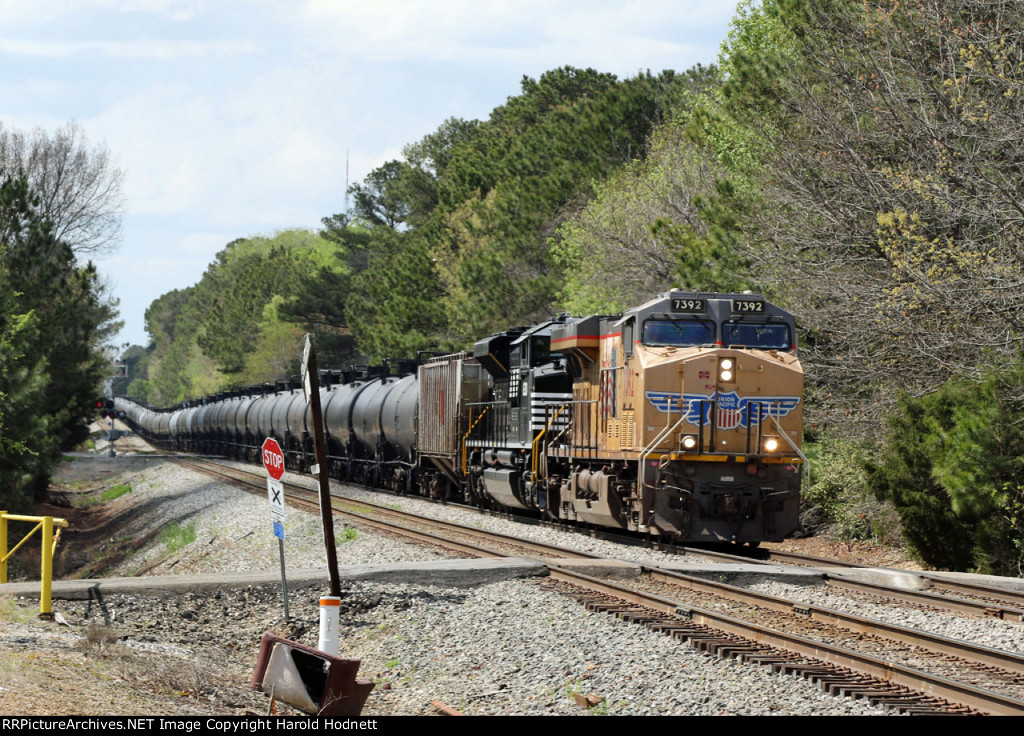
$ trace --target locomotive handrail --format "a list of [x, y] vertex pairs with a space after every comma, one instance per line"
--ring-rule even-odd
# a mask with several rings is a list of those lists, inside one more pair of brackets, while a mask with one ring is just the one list
[[[567, 404], [561, 404], [543, 429], [538, 433], [537, 437], [533, 440], [532, 447], [532, 459], [531, 468], [532, 478], [535, 483], [538, 479], [537, 475], [538, 473], [539, 460], [538, 445], [562, 410], [566, 408]], [[551, 406], [549, 403], [545, 409]]]
[[[579, 399], [568, 402], [573, 408], [572, 422], [568, 428], [573, 430], [570, 438], [569, 451], [570, 455], [592, 457], [598, 449], [600, 430], [600, 422], [596, 421], [590, 410], [601, 403], [599, 399]], [[576, 439], [577, 429], [581, 439], [585, 439], [588, 444], [577, 444]], [[587, 411], [577, 410], [576, 406], [587, 407]]]
[[804, 481], [809, 488], [810, 482], [809, 463], [807, 457], [795, 443], [789, 437], [782, 428], [778, 417], [769, 411], [769, 414], [777, 427], [779, 435], [783, 437], [787, 443], [798, 455], [802, 461]]
[[656, 436], [640, 455], [638, 467], [638, 475], [641, 486], [652, 487], [646, 484], [644, 480], [646, 461], [664, 438], [670, 435], [684, 420], [687, 415], [683, 415], [675, 424], [670, 426], [666, 422], [666, 428]]
[[465, 476], [467, 472], [468, 455], [467, 450], [467, 442], [470, 435], [475, 427], [483, 417], [489, 411], [491, 407], [487, 406], [480, 414], [474, 422], [472, 419], [473, 404], [469, 404], [469, 419], [471, 423], [468, 429], [461, 439], [461, 448], [462, 471]]

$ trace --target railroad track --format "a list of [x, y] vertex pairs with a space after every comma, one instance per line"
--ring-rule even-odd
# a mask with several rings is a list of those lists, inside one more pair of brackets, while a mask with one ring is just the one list
[[[824, 580], [829, 586], [852, 593], [857, 593], [875, 600], [895, 601], [920, 607], [955, 612], [965, 615], [999, 618], [1010, 621], [1024, 621], [1024, 593], [1006, 588], [953, 580], [936, 574], [889, 570], [914, 576], [929, 586], [929, 590], [916, 590], [860, 580], [844, 576], [825, 573]], [[686, 548], [687, 552], [724, 561], [760, 564], [785, 564], [819, 569], [846, 568], [881, 569], [844, 561], [789, 552], [761, 551], [759, 557], [747, 556], [697, 548]]]
[[[537, 559], [597, 559], [597, 556], [558, 546], [511, 537], [405, 512], [396, 507], [361, 500], [356, 501], [332, 492], [332, 509], [334, 513], [382, 531], [476, 557], [529, 557]], [[205, 460], [177, 457], [175, 461], [202, 472], [213, 475], [251, 492], [265, 492], [267, 476]], [[315, 512], [319, 512], [319, 498], [317, 492], [304, 486], [285, 482], [285, 493], [293, 504]]]
[[791, 634], [695, 607], [682, 607], [673, 600], [554, 567], [551, 571], [552, 579], [568, 584], [588, 610], [602, 611], [684, 641], [707, 653], [770, 667], [776, 672], [804, 677], [819, 683], [824, 690], [832, 694], [865, 699], [874, 704], [911, 714], [1024, 714], [1024, 703], [945, 679]]
[[[551, 578], [573, 586], [574, 591], [591, 609], [604, 611], [688, 641], [703, 651], [763, 664], [780, 672], [812, 678], [830, 693], [859, 697], [909, 713], [988, 713], [1024, 715], [1024, 701], [1018, 700], [1024, 681], [1024, 657], [969, 644], [707, 580], [645, 566], [641, 580], [628, 584], [611, 583], [561, 568], [555, 560], [597, 557], [558, 546], [527, 541], [416, 515], [389, 506], [333, 496], [332, 509], [361, 523], [475, 557], [519, 556], [540, 559], [549, 567]], [[177, 458], [192, 467], [261, 494], [265, 492], [266, 476], [216, 463]], [[319, 509], [316, 492], [303, 486], [285, 484], [293, 503]], [[714, 599], [725, 600], [748, 610], [746, 617], [715, 609]], [[894, 660], [913, 661], [918, 667], [893, 664]]]

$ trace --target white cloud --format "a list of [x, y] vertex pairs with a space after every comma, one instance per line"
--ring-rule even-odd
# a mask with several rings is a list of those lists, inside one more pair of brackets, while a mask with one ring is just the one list
[[204, 57], [209, 56], [222, 57], [264, 53], [265, 49], [259, 45], [246, 42], [223, 41], [213, 42], [178, 41], [158, 39], [144, 39], [128, 41], [44, 41], [0, 39], [0, 53], [24, 56], [56, 58], [65, 58], [78, 55], [96, 55], [123, 58], [152, 59], [171, 59], [185, 57]]
[[29, 23], [50, 22], [64, 16], [102, 10], [126, 13], [141, 13], [158, 14], [177, 20], [186, 20], [201, 14], [207, 4], [205, 0], [0, 0], [0, 28]]
[[[684, 54], [694, 46], [685, 36], [698, 33], [706, 26], [720, 25], [723, 17], [731, 16], [731, 8], [721, 2], [705, 0], [637, 2], [628, 3], [575, 0], [487, 0], [380, 0], [368, 4], [357, 0], [308, 0], [303, 13], [312, 36], [319, 39], [322, 50], [344, 49], [370, 61], [394, 61], [420, 59], [485, 63], [492, 56], [518, 59], [533, 56], [592, 59], [598, 68], [620, 67], [618, 60], [623, 57], [640, 60], [640, 49], [658, 58]], [[654, 67], [654, 63], [630, 63], [630, 67]], [[665, 66], [679, 68], [685, 65], [677, 63]]]

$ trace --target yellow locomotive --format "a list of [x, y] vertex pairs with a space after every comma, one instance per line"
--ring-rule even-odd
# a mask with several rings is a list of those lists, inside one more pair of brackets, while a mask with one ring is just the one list
[[[570, 321], [551, 330], [551, 351], [563, 354], [574, 383], [568, 431], [543, 433], [535, 482], [546, 484], [550, 510], [561, 518], [649, 533], [683, 541], [726, 541], [744, 543], [780, 540], [797, 528], [802, 468], [805, 460], [801, 450], [803, 372], [796, 354], [795, 318], [757, 295], [670, 292], [615, 317], [589, 317]], [[558, 408], [552, 407], [546, 412], [550, 422]]]

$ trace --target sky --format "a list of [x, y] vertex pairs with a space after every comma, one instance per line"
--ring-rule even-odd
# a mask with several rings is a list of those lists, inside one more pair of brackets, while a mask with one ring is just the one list
[[96, 262], [119, 306], [124, 326], [116, 342], [147, 345], [144, 311], [162, 293], [196, 284], [218, 251], [233, 240], [299, 227], [317, 229], [322, 218], [345, 211], [346, 181], [353, 184], [452, 117], [485, 120], [493, 109], [519, 93], [521, 79], [566, 65], [631, 77], [643, 71], [683, 70], [697, 63], [714, 63], [736, 5], [730, 0], [215, 0], [0, 0], [0, 120], [7, 128], [52, 131], [71, 120], [79, 121], [90, 143], [106, 145], [125, 174], [125, 208], [119, 249]]

